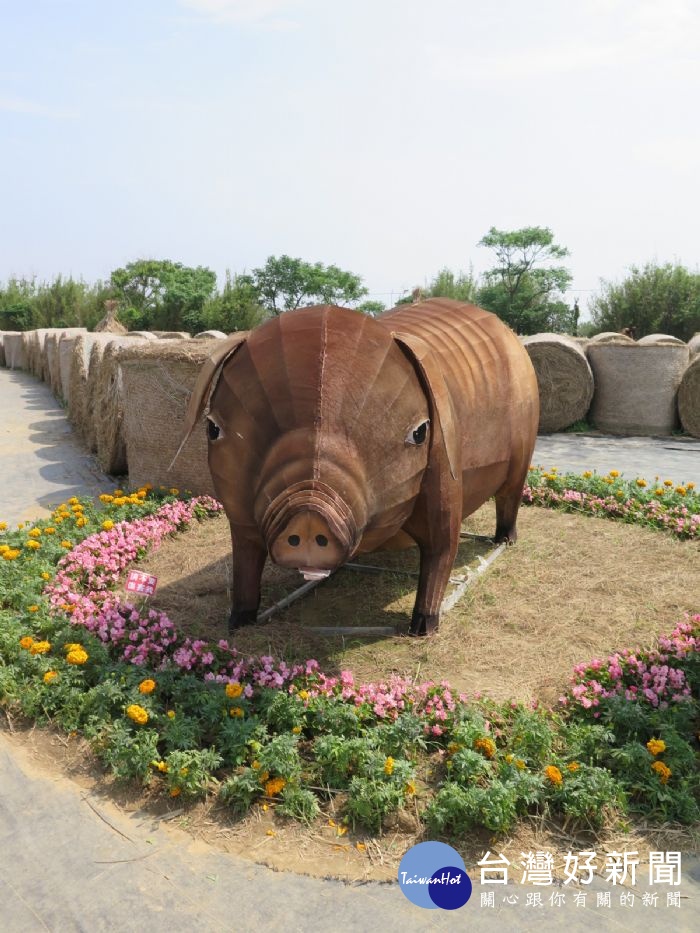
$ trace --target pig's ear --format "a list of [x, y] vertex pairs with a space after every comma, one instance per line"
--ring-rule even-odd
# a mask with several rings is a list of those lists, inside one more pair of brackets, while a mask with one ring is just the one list
[[211, 397], [216, 387], [224, 364], [238, 349], [246, 340], [249, 332], [240, 332], [232, 335], [218, 343], [202, 366], [191, 394], [185, 417], [180, 445], [168, 469], [172, 467], [203, 413], [208, 413]]
[[392, 336], [416, 367], [428, 396], [432, 417], [439, 422], [442, 443], [447, 459], [452, 477], [456, 478], [460, 468], [459, 445], [460, 441], [448, 389], [443, 373], [433, 352], [426, 342], [410, 333], [394, 332]]

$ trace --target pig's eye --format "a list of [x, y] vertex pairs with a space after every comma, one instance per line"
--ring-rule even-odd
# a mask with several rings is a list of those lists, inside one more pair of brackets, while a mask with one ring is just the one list
[[210, 419], [207, 419], [207, 429], [208, 437], [210, 441], [216, 441], [221, 435], [221, 431], [219, 427], [215, 422]]
[[405, 440], [407, 444], [419, 446], [426, 441], [429, 421], [425, 421], [410, 431], [409, 432]]

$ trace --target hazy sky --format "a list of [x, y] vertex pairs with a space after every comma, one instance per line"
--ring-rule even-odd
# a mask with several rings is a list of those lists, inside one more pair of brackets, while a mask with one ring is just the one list
[[677, 260], [696, 269], [700, 251], [700, 3], [695, 0], [500, 0], [105, 0], [0, 0], [0, 280], [12, 274], [49, 278], [60, 272], [94, 280], [133, 258], [150, 256], [242, 272], [282, 253], [339, 265], [361, 275], [373, 296], [387, 302], [448, 266], [479, 272], [490, 265], [490, 253], [476, 244], [490, 227], [549, 226], [572, 254], [568, 261], [582, 306], [601, 278], [620, 279], [630, 264]]

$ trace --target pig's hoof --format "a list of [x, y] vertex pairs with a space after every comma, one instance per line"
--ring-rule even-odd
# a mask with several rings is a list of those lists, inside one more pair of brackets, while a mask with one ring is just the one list
[[439, 614], [431, 615], [427, 615], [414, 610], [408, 634], [411, 636], [424, 636], [432, 634], [438, 630], [439, 620]]
[[229, 634], [233, 634], [237, 630], [246, 626], [255, 624], [257, 617], [257, 610], [233, 610], [230, 615], [228, 623], [228, 630]]
[[497, 528], [494, 537], [494, 541], [497, 546], [505, 542], [508, 545], [514, 545], [517, 540], [517, 531], [515, 527], [507, 529]]

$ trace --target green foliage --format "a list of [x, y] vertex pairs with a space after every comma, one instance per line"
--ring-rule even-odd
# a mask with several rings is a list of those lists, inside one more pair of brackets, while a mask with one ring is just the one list
[[225, 285], [222, 292], [211, 297], [205, 304], [202, 314], [205, 329], [215, 329], [228, 333], [251, 330], [263, 321], [268, 315], [260, 302], [258, 293], [251, 275], [232, 275], [227, 269]]
[[129, 329], [180, 330], [200, 331], [206, 328], [203, 313], [204, 306], [215, 290], [216, 274], [206, 267], [189, 267], [167, 260], [153, 260], [139, 259], [113, 271], [111, 275], [112, 290], [121, 303], [120, 317], [128, 324]]
[[653, 333], [671, 334], [687, 342], [696, 331], [700, 331], [700, 272], [693, 273], [681, 265], [668, 263], [664, 264], [648, 263], [641, 268], [632, 266], [628, 277], [620, 283], [601, 282], [601, 293], [594, 296], [590, 303], [590, 310], [596, 331], [618, 331], [628, 327], [633, 328], [637, 338]]
[[367, 300], [357, 305], [356, 310], [369, 315], [370, 316], [375, 317], [382, 313], [386, 308], [383, 302], [375, 300]]
[[221, 756], [211, 748], [191, 749], [171, 752], [165, 760], [167, 766], [166, 777], [166, 782], [171, 794], [175, 791], [175, 796], [181, 794], [186, 797], [196, 797], [205, 794], [212, 780], [212, 774], [222, 763]]
[[296, 779], [300, 776], [302, 769], [302, 763], [299, 755], [297, 735], [282, 734], [274, 737], [256, 751], [256, 757], [260, 764], [260, 772], [267, 772], [271, 775], [281, 777], [288, 781]]
[[326, 735], [318, 737], [314, 743], [314, 756], [320, 772], [322, 783], [334, 789], [347, 788], [354, 775], [378, 769], [384, 760], [384, 755], [377, 750], [375, 733], [370, 732], [366, 737], [349, 739], [336, 735]]
[[492, 227], [478, 244], [495, 250], [497, 265], [485, 273], [484, 282], [478, 292], [478, 304], [495, 313], [519, 334], [531, 334], [544, 331], [573, 332], [576, 313], [561, 298], [573, 279], [567, 267], [550, 264], [569, 255], [568, 250], [554, 243], [554, 235], [550, 229], [541, 227], [528, 227], [513, 231], [501, 231]]
[[236, 817], [242, 817], [247, 813], [255, 799], [261, 796], [262, 789], [258, 780], [257, 772], [248, 767], [240, 769], [221, 784], [219, 790], [219, 795], [223, 802], [228, 805]]
[[0, 330], [24, 330], [45, 327], [62, 327], [83, 326], [91, 330], [104, 315], [104, 301], [112, 296], [108, 286], [99, 281], [93, 285], [69, 277], [64, 279], [60, 274], [52, 283], [46, 283], [23, 279], [11, 279], [4, 285], [0, 285]]
[[564, 770], [565, 780], [551, 791], [550, 804], [569, 820], [594, 828], [602, 826], [611, 815], [626, 813], [626, 796], [622, 785], [607, 769], [583, 764], [574, 772]]
[[478, 284], [471, 268], [468, 273], [461, 272], [455, 273], [447, 267], [442, 267], [424, 292], [424, 298], [443, 297], [471, 303], [477, 301]]
[[347, 815], [354, 829], [358, 824], [374, 832], [380, 832], [383, 820], [389, 813], [398, 809], [403, 802], [405, 794], [404, 790], [397, 782], [354, 776], [350, 782], [347, 806]]
[[96, 753], [110, 768], [115, 776], [121, 779], [135, 779], [145, 784], [151, 772], [151, 761], [158, 755], [159, 732], [155, 729], [135, 726], [122, 720], [109, 722], [98, 732], [93, 740], [93, 748]]
[[270, 314], [277, 315], [285, 311], [293, 311], [305, 305], [322, 304], [355, 305], [367, 292], [360, 277], [333, 265], [314, 264], [285, 255], [278, 257], [270, 256], [263, 267], [253, 269], [252, 278], [262, 304]]
[[282, 791], [280, 803], [277, 808], [277, 812], [292, 819], [309, 824], [320, 814], [320, 808], [316, 796], [312, 791], [304, 789], [296, 785], [287, 784]]

